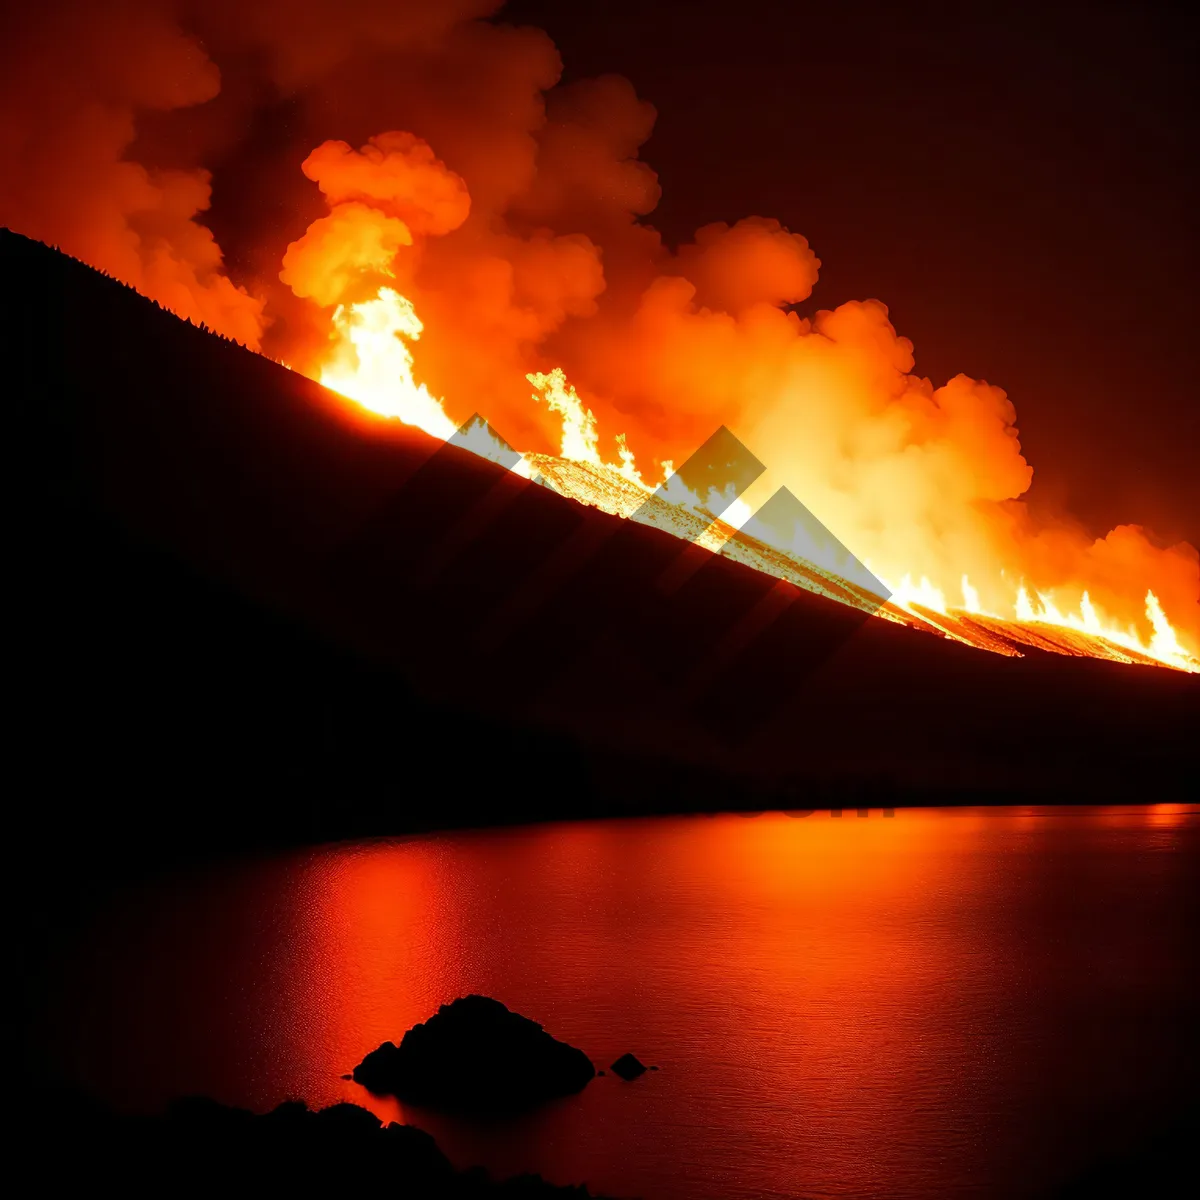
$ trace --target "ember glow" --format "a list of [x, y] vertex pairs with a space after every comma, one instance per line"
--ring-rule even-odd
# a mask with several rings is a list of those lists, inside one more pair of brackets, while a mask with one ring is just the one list
[[[1013, 403], [1001, 388], [960, 374], [939, 387], [915, 373], [914, 345], [896, 332], [880, 300], [852, 301], [803, 319], [790, 308], [811, 295], [822, 266], [805, 239], [764, 215], [702, 227], [689, 243], [670, 247], [645, 219], [660, 199], [657, 175], [637, 157], [656, 112], [617, 76], [560, 84], [559, 54], [541, 31], [480, 21], [497, 6], [484, 0], [378, 5], [361, 0], [241, 6], [218, 0], [182, 20], [166, 0], [123, 6], [57, 3], [24, 16], [9, 42], [13, 66], [0, 79], [0, 221], [119, 276], [168, 308], [287, 363], [365, 408], [446, 441], [475, 412], [485, 417], [457, 439], [494, 461], [513, 461], [494, 429], [522, 452], [514, 470], [583, 503], [648, 522], [843, 602], [876, 607], [811, 532], [774, 528], [763, 506], [784, 487], [894, 594], [878, 615], [1005, 655], [1030, 648], [1200, 670], [1200, 554], [1186, 542], [1165, 548], [1134, 524], [1096, 538], [1068, 515], [1036, 519], [1025, 501], [1034, 470], [1022, 455]], [[279, 147], [261, 152], [246, 190], [272, 217], [251, 221], [235, 279], [203, 218], [213, 193], [206, 155], [243, 128], [254, 95], [280, 98]], [[722, 424], [767, 465], [765, 475], [731, 504], [689, 494], [673, 469]], [[200, 116], [185, 139], [169, 132], [192, 112]], [[44, 97], [43, 78], [61, 81], [53, 97]]]

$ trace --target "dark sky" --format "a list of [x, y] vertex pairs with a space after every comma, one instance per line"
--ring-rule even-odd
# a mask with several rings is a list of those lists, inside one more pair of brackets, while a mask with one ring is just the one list
[[810, 309], [873, 296], [888, 304], [895, 327], [916, 344], [917, 371], [940, 383], [960, 370], [1005, 388], [1016, 405], [1023, 449], [1036, 470], [1033, 500], [1069, 506], [1100, 534], [1117, 523], [1146, 523], [1164, 539], [1200, 542], [1200, 368], [1194, 294], [1197, 283], [1197, 86], [1191, 78], [1200, 50], [1185, 8], [1119, 4], [1039, 8], [984, 4], [773, 4], [765, 0], [516, 0], [500, 18], [546, 28], [563, 53], [567, 79], [611, 72], [627, 76], [660, 113], [642, 156], [658, 171], [664, 199], [649, 220], [671, 240], [685, 240], [701, 223], [769, 215], [807, 237], [824, 266]]

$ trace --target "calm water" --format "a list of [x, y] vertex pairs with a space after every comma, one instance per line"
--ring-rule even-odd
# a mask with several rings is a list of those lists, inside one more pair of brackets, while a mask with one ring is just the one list
[[[428, 1129], [462, 1166], [479, 1161], [504, 1174], [534, 1168], [550, 1178], [650, 1200], [737, 1200], [744, 1197], [1016, 1197], [1037, 1194], [1107, 1148], [1138, 1140], [1194, 1093], [1198, 1044], [1196, 876], [1200, 875], [1200, 814], [1167, 809], [897, 811], [895, 818], [763, 815], [580, 824], [343, 845], [194, 873], [129, 894], [98, 912], [85, 941], [66, 954], [47, 1037], [74, 1078], [122, 1106], [154, 1109], [175, 1095], [201, 1093], [262, 1111], [291, 1096], [318, 1106], [346, 1098]], [[380, 1100], [341, 1078], [369, 1050], [431, 1014], [440, 1003], [472, 991], [493, 995], [587, 1052], [602, 1067], [627, 1050], [662, 1069], [630, 1085], [608, 1076], [534, 1116], [497, 1128], [477, 1128]]]

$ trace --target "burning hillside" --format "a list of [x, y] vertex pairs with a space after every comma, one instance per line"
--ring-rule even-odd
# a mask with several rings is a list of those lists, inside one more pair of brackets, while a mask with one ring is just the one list
[[[701, 502], [684, 500], [673, 506], [656, 497], [649, 512], [639, 513], [639, 518], [815, 593], [870, 610], [875, 615], [1002, 654], [1019, 655], [1024, 647], [1146, 665], [1166, 665], [1193, 672], [1200, 670], [1200, 662], [1183, 648], [1152, 591], [1146, 595], [1146, 616], [1154, 633], [1146, 645], [1137, 629], [1103, 623], [1084, 592], [1082, 600], [1083, 616], [1060, 613], [1048, 596], [1041, 595], [1036, 613], [1025, 589], [1019, 589], [1016, 619], [985, 613], [967, 576], [962, 579], [964, 604], [953, 605], [925, 579], [917, 588], [906, 575], [900, 590], [890, 596], [838, 575], [835, 565], [822, 566], [819, 545], [811, 558], [777, 541], [768, 528], [757, 537], [707, 513]], [[644, 504], [646, 492], [611, 468], [546, 456], [529, 456], [528, 463], [559, 493], [622, 517]]]
[[[913, 345], [895, 330], [882, 303], [869, 298], [801, 319], [790, 307], [811, 296], [821, 264], [805, 238], [763, 215], [704, 226], [690, 242], [671, 248], [645, 220], [660, 199], [657, 177], [638, 157], [656, 113], [616, 76], [561, 84], [559, 54], [543, 32], [486, 22], [491, 0], [461, 0], [433, 9], [418, 3], [187, 4], [145, 0], [103, 7], [69, 0], [20, 14], [5, 47], [0, 222], [105, 270], [177, 313], [257, 349], [374, 412], [447, 440], [476, 412], [508, 442], [476, 434], [470, 448], [507, 465], [507, 442], [521, 452], [513, 468], [584, 504], [652, 523], [808, 589], [977, 647], [1014, 656], [1028, 648], [1200, 670], [1200, 555], [1187, 543], [1163, 548], [1136, 525], [1093, 538], [1071, 519], [1036, 520], [1024, 500], [1034, 475], [1018, 440], [1015, 406], [999, 387], [960, 375], [939, 386], [916, 374]], [[267, 104], [288, 117], [279, 136], [244, 166], [251, 248], [232, 272], [204, 219], [214, 181], [208, 164], [235, 158], [245, 119]], [[744, 487], [719, 478], [701, 495], [673, 470], [720, 425], [733, 431], [766, 468]]]
[[[29, 300], [0, 327], [17, 421], [19, 511], [13, 513], [22, 745], [32, 778], [89, 798], [99, 777], [118, 779], [147, 806], [86, 806], [101, 826], [159, 811], [164, 786], [196, 793], [197, 837], [244, 825], [249, 807], [265, 832], [306, 820], [302, 794], [329, 816], [328, 837], [394, 830], [397, 815], [436, 823], [744, 807], [830, 796], [847, 803], [1008, 798], [1088, 801], [1182, 798], [1200, 678], [1178, 670], [1130, 670], [1108, 660], [1123, 652], [1075, 631], [884, 605], [852, 562], [832, 571], [757, 536], [760, 512], [811, 533], [807, 554], [834, 564], [830, 539], [784, 496], [736, 527], [671, 492], [685, 480], [704, 491], [694, 459], [728, 463], [734, 439], [719, 433], [652, 494], [615, 467], [502, 449], [477, 421], [446, 444], [403, 422], [378, 415], [257, 354], [184, 323], [130, 289], [38, 243], [0, 230], [3, 277]], [[448, 785], [434, 795], [413, 786], [415, 768], [445, 763]]]

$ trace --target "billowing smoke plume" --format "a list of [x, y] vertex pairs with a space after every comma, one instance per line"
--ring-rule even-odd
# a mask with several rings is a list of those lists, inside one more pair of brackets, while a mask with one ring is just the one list
[[[1010, 616], [1018, 584], [1072, 607], [1083, 597], [1149, 636], [1144, 593], [1152, 589], [1193, 654], [1200, 651], [1200, 556], [1187, 544], [1162, 550], [1138, 527], [1122, 526], [1098, 541], [1068, 520], [1035, 521], [1021, 499], [1033, 478], [1018, 441], [1013, 404], [1001, 389], [960, 375], [939, 388], [914, 373], [913, 345], [896, 333], [881, 302], [869, 299], [801, 320], [789, 307], [811, 295], [821, 265], [804, 238], [762, 215], [701, 228], [689, 244], [669, 248], [646, 220], [660, 200], [657, 176], [638, 156], [656, 116], [627, 81], [613, 76], [561, 85], [559, 54], [544, 32], [492, 23], [496, 0], [258, 0], [111, 0], [51, 0], [17, 17], [0, 50], [0, 223], [53, 244], [123, 279], [177, 311], [318, 376], [328, 364], [336, 316], [391, 288], [414, 335], [401, 354], [455, 422], [477, 411], [523, 450], [557, 450], [558, 422], [549, 407], [532, 402], [526, 375], [561, 366], [597, 417], [604, 457], [614, 461], [622, 432], [648, 479], [663, 460], [679, 461], [723, 422], [768, 463], [771, 486], [785, 484], [881, 577], [926, 576], [955, 604], [966, 573], [985, 608]], [[228, 271], [208, 220], [230, 252]]]
[[0, 223], [50, 243], [126, 281], [181, 314], [257, 346], [263, 322], [262, 302], [232, 283], [222, 270], [221, 253], [208, 229], [195, 219], [210, 205], [210, 175], [200, 164], [177, 170], [146, 165], [128, 156], [140, 116], [204, 104], [219, 94], [222, 76], [195, 36], [177, 24], [167, 6], [119, 3], [100, 5], [84, 1], [7, 11], [0, 85]]

